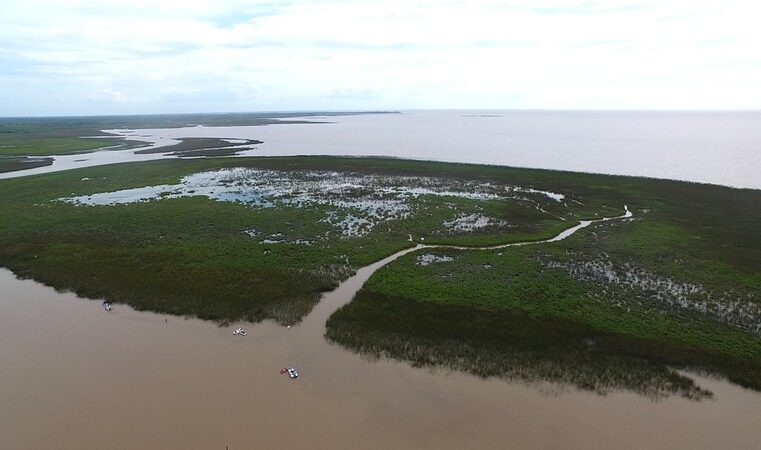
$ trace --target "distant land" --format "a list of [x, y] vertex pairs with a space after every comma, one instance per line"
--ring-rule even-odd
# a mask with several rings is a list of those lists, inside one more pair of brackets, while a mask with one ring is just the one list
[[[110, 163], [163, 158], [162, 147], [166, 150], [166, 157], [182, 156], [167, 145], [183, 143], [185, 151], [197, 146], [188, 156], [205, 154], [204, 144], [219, 140], [262, 142], [253, 146], [241, 146], [225, 154], [249, 156], [332, 155], [337, 156], [382, 156], [398, 158], [473, 163], [581, 172], [639, 176], [723, 185], [732, 187], [761, 189], [757, 127], [761, 115], [760, 111], [625, 111], [432, 110], [428, 111], [403, 111], [391, 114], [379, 112], [313, 112], [97, 117], [93, 118], [27, 119], [6, 119], [0, 125], [0, 155], [13, 155], [0, 161], [0, 171], [51, 164], [50, 169], [38, 168], [33, 173]], [[106, 148], [110, 150], [80, 157], [79, 154]], [[45, 127], [34, 121], [54, 121]], [[54, 159], [27, 159], [42, 156]], [[130, 149], [141, 149], [135, 156]], [[151, 156], [144, 151], [157, 152]]]

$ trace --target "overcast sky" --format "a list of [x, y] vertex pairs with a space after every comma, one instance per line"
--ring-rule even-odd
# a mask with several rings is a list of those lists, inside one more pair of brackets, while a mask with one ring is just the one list
[[674, 0], [374, 1], [352, 0], [262, 1], [74, 0], [3, 0], [0, 12], [0, 116], [229, 111], [466, 108], [521, 109], [761, 109], [761, 2], [724, 0]]

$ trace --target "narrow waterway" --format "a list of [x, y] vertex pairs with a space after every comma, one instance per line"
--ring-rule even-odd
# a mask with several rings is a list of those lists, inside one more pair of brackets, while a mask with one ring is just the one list
[[[309, 339], [319, 339], [323, 337], [325, 330], [325, 325], [329, 317], [342, 306], [350, 302], [374, 272], [398, 258], [408, 253], [422, 249], [449, 248], [467, 251], [489, 250], [500, 249], [517, 246], [534, 245], [559, 241], [567, 238], [593, 223], [628, 218], [634, 216], [625, 204], [623, 215], [590, 220], [582, 220], [577, 224], [562, 231], [555, 236], [546, 240], [516, 242], [491, 246], [479, 247], [471, 247], [436, 244], [431, 245], [418, 243], [413, 247], [399, 251], [379, 261], [359, 269], [356, 274], [343, 282], [334, 290], [323, 295], [317, 305], [295, 330], [298, 335], [304, 334]], [[412, 235], [409, 240], [413, 240]]]
[[[120, 163], [145, 161], [170, 158], [177, 158], [177, 156], [161, 153], [148, 153], [144, 154], [136, 153], [137, 151], [146, 150], [178, 144], [179, 140], [160, 137], [142, 147], [125, 150], [109, 150], [105, 148], [93, 152], [61, 155], [52, 155], [53, 161], [51, 165], [15, 171], [0, 173], [0, 180], [69, 170], [97, 166]], [[135, 136], [126, 135], [126, 140], [137, 140]]]
[[[220, 449], [285, 448], [335, 449], [590, 448], [706, 449], [755, 448], [761, 437], [761, 395], [718, 380], [695, 377], [699, 384], [715, 393], [714, 399], [698, 403], [675, 397], [656, 402], [628, 392], [602, 396], [555, 385], [528, 385], [497, 379], [485, 380], [452, 371], [419, 369], [390, 360], [369, 361], [323, 339], [325, 321], [337, 308], [350, 301], [373, 272], [403, 254], [431, 246], [417, 245], [362, 269], [326, 295], [299, 327], [285, 328], [269, 322], [245, 325], [250, 333], [245, 338], [230, 334], [238, 324], [223, 328], [204, 321], [140, 312], [119, 304], [109, 314], [98, 302], [55, 291], [30, 280], [18, 280], [7, 269], [0, 272], [0, 448], [15, 449]], [[302, 375], [295, 381], [279, 374], [280, 367], [295, 365]], [[550, 240], [562, 239], [589, 224], [587, 220]]]

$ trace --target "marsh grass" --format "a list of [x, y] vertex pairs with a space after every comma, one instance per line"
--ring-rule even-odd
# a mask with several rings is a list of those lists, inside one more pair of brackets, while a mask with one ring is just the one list
[[[332, 288], [358, 268], [412, 245], [407, 236], [426, 241], [473, 246], [549, 238], [583, 218], [618, 215], [625, 203], [635, 212], [635, 220], [592, 225], [566, 240], [550, 244], [491, 251], [436, 250], [436, 254], [453, 259], [421, 267], [412, 253], [374, 273], [359, 298], [329, 320], [328, 336], [356, 350], [481, 374], [530, 379], [519, 367], [526, 364], [538, 378], [555, 379], [600, 392], [627, 384], [642, 392], [678, 392], [689, 397], [702, 395], [668, 367], [702, 369], [758, 390], [761, 377], [761, 341], [758, 337], [705, 315], [647, 306], [648, 292], [574, 277], [567, 269], [546, 267], [547, 261], [562, 265], [583, 264], [605, 257], [613, 265], [629, 267], [685, 285], [699, 285], [720, 302], [737, 295], [756, 303], [761, 289], [761, 192], [670, 181], [499, 167], [372, 158], [278, 157], [160, 161], [106, 166], [0, 181], [0, 264], [23, 276], [87, 296], [128, 303], [140, 309], [199, 317], [220, 322], [272, 319], [291, 325], [308, 313], [321, 292]], [[371, 175], [374, 184], [330, 194], [335, 203], [259, 208], [237, 202], [222, 202], [195, 195], [112, 206], [79, 207], [55, 199], [162, 184], [175, 184], [189, 174], [237, 167], [279, 171], [283, 176], [307, 181], [310, 170], [334, 174]], [[344, 198], [366, 196], [383, 187], [383, 177], [445, 178], [456, 190], [477, 184], [524, 187], [521, 198], [483, 200], [453, 196], [419, 195], [410, 205], [411, 215], [378, 222], [366, 235], [347, 238], [324, 220]], [[511, 224], [459, 232], [444, 228], [442, 224], [462, 215], [479, 214]], [[528, 190], [542, 190], [566, 194], [562, 203]], [[516, 332], [524, 322], [546, 333]], [[630, 372], [643, 381], [622, 382]], [[567, 375], [552, 375], [561, 367], [571, 367]], [[262, 242], [274, 235], [283, 243]], [[648, 380], [656, 380], [659, 388], [648, 387]], [[591, 351], [584, 342], [596, 343]]]
[[366, 290], [360, 292], [354, 301], [329, 318], [326, 337], [371, 359], [389, 357], [406, 361], [417, 367], [441, 367], [470, 373], [482, 377], [497, 377], [532, 383], [549, 382], [573, 386], [602, 395], [617, 391], [631, 391], [655, 400], [674, 395], [694, 400], [710, 398], [712, 393], [695, 384], [694, 380], [677, 372], [663, 362], [637, 352], [634, 340], [598, 332], [582, 323], [544, 316], [535, 316], [505, 311], [482, 311], [458, 305], [431, 305], [410, 299], [385, 297]]
[[[310, 311], [322, 291], [331, 289], [357, 269], [413, 244], [407, 241], [408, 234], [422, 234], [429, 226], [435, 227], [459, 213], [457, 208], [476, 208], [478, 200], [422, 195], [411, 200], [412, 217], [379, 219], [374, 227], [359, 235], [350, 237], [323, 219], [341, 208], [346, 199], [339, 196], [325, 203], [289, 203], [276, 207], [262, 207], [234, 201], [215, 201], [191, 192], [175, 199], [161, 193], [156, 200], [109, 206], [75, 206], [56, 199], [158, 184], [175, 184], [185, 175], [234, 165], [256, 167], [250, 163], [268, 159], [244, 159], [238, 160], [168, 161], [99, 167], [0, 182], [0, 201], [4, 213], [0, 218], [0, 262], [18, 274], [88, 297], [127, 303], [139, 309], [199, 317], [224, 323], [237, 320], [257, 321], [271, 318], [283, 324], [294, 324]], [[293, 161], [309, 162], [309, 158], [288, 159], [278, 176], [310, 183], [305, 170], [289, 167]], [[372, 194], [370, 187], [345, 191], [359, 198]], [[549, 232], [541, 227], [531, 225], [538, 237]], [[388, 179], [372, 178], [388, 188]], [[349, 213], [360, 215], [363, 211], [349, 208]], [[256, 235], [245, 233], [254, 228]], [[334, 178], [342, 175], [332, 171]]]
[[0, 155], [0, 173], [34, 168], [47, 166], [53, 163], [53, 158], [17, 156], [4, 156]]
[[[354, 301], [331, 318], [328, 336], [347, 347], [373, 355], [386, 355], [424, 365], [440, 365], [481, 374], [511, 377], [517, 348], [524, 350], [534, 345], [559, 346], [565, 350], [552, 358], [571, 368], [573, 363], [559, 357], [568, 354], [581, 361], [592, 353], [580, 353], [572, 346], [589, 338], [610, 355], [596, 360], [594, 373], [606, 373], [602, 366], [613, 356], [629, 355], [666, 375], [668, 367], [685, 368], [721, 375], [738, 384], [761, 390], [761, 340], [757, 335], [760, 254], [750, 254], [744, 246], [731, 247], [723, 243], [747, 240], [748, 247], [756, 248], [759, 225], [748, 220], [758, 214], [758, 208], [742, 209], [737, 205], [761, 204], [761, 193], [736, 191], [739, 198], [733, 202], [699, 205], [694, 199], [690, 209], [675, 206], [677, 199], [664, 196], [647, 211], [635, 210], [635, 219], [594, 224], [566, 240], [555, 243], [485, 251], [436, 250], [436, 254], [446, 256], [450, 261], [421, 266], [415, 254], [405, 255], [374, 274]], [[512, 324], [509, 314], [518, 315], [538, 329], [557, 320], [586, 330], [590, 335], [581, 337], [565, 330], [550, 341], [539, 335], [506, 336], [504, 341], [489, 336], [503, 324]], [[618, 267], [629, 272], [611, 276], [594, 276], [580, 268]], [[691, 185], [696, 190], [729, 192], [722, 187]], [[738, 213], [737, 222], [728, 219], [730, 210]], [[577, 378], [573, 385], [594, 385]], [[676, 215], [690, 212], [695, 221]], [[477, 358], [489, 353], [488, 364]], [[480, 325], [463, 329], [465, 322]], [[545, 374], [534, 378], [553, 379]], [[575, 369], [571, 373], [586, 373]]]
[[173, 145], [136, 151], [137, 154], [168, 153], [175, 156], [186, 157], [213, 156], [228, 156], [237, 154], [239, 151], [248, 150], [254, 145], [263, 143], [262, 141], [246, 139], [239, 143], [231, 143], [225, 139], [213, 138], [180, 138], [178, 143]]

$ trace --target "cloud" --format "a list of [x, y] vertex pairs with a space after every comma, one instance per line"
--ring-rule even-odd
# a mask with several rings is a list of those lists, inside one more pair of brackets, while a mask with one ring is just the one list
[[121, 91], [112, 89], [101, 89], [88, 95], [89, 99], [96, 102], [124, 104], [133, 103], [143, 103], [157, 100], [155, 98], [139, 95], [127, 94]]
[[206, 1], [134, 0], [129, 2], [6, 0], [0, 18], [0, 94], [6, 99], [0, 107], [0, 115], [303, 109], [439, 108], [758, 108], [761, 104], [761, 90], [756, 88], [761, 72], [756, 55], [761, 54], [761, 32], [754, 22], [761, 14], [761, 5], [739, 1], [629, 0], [588, 1], [575, 0], [497, 1], [424, 0], [420, 1], [321, 0], [260, 2], [229, 0]]

